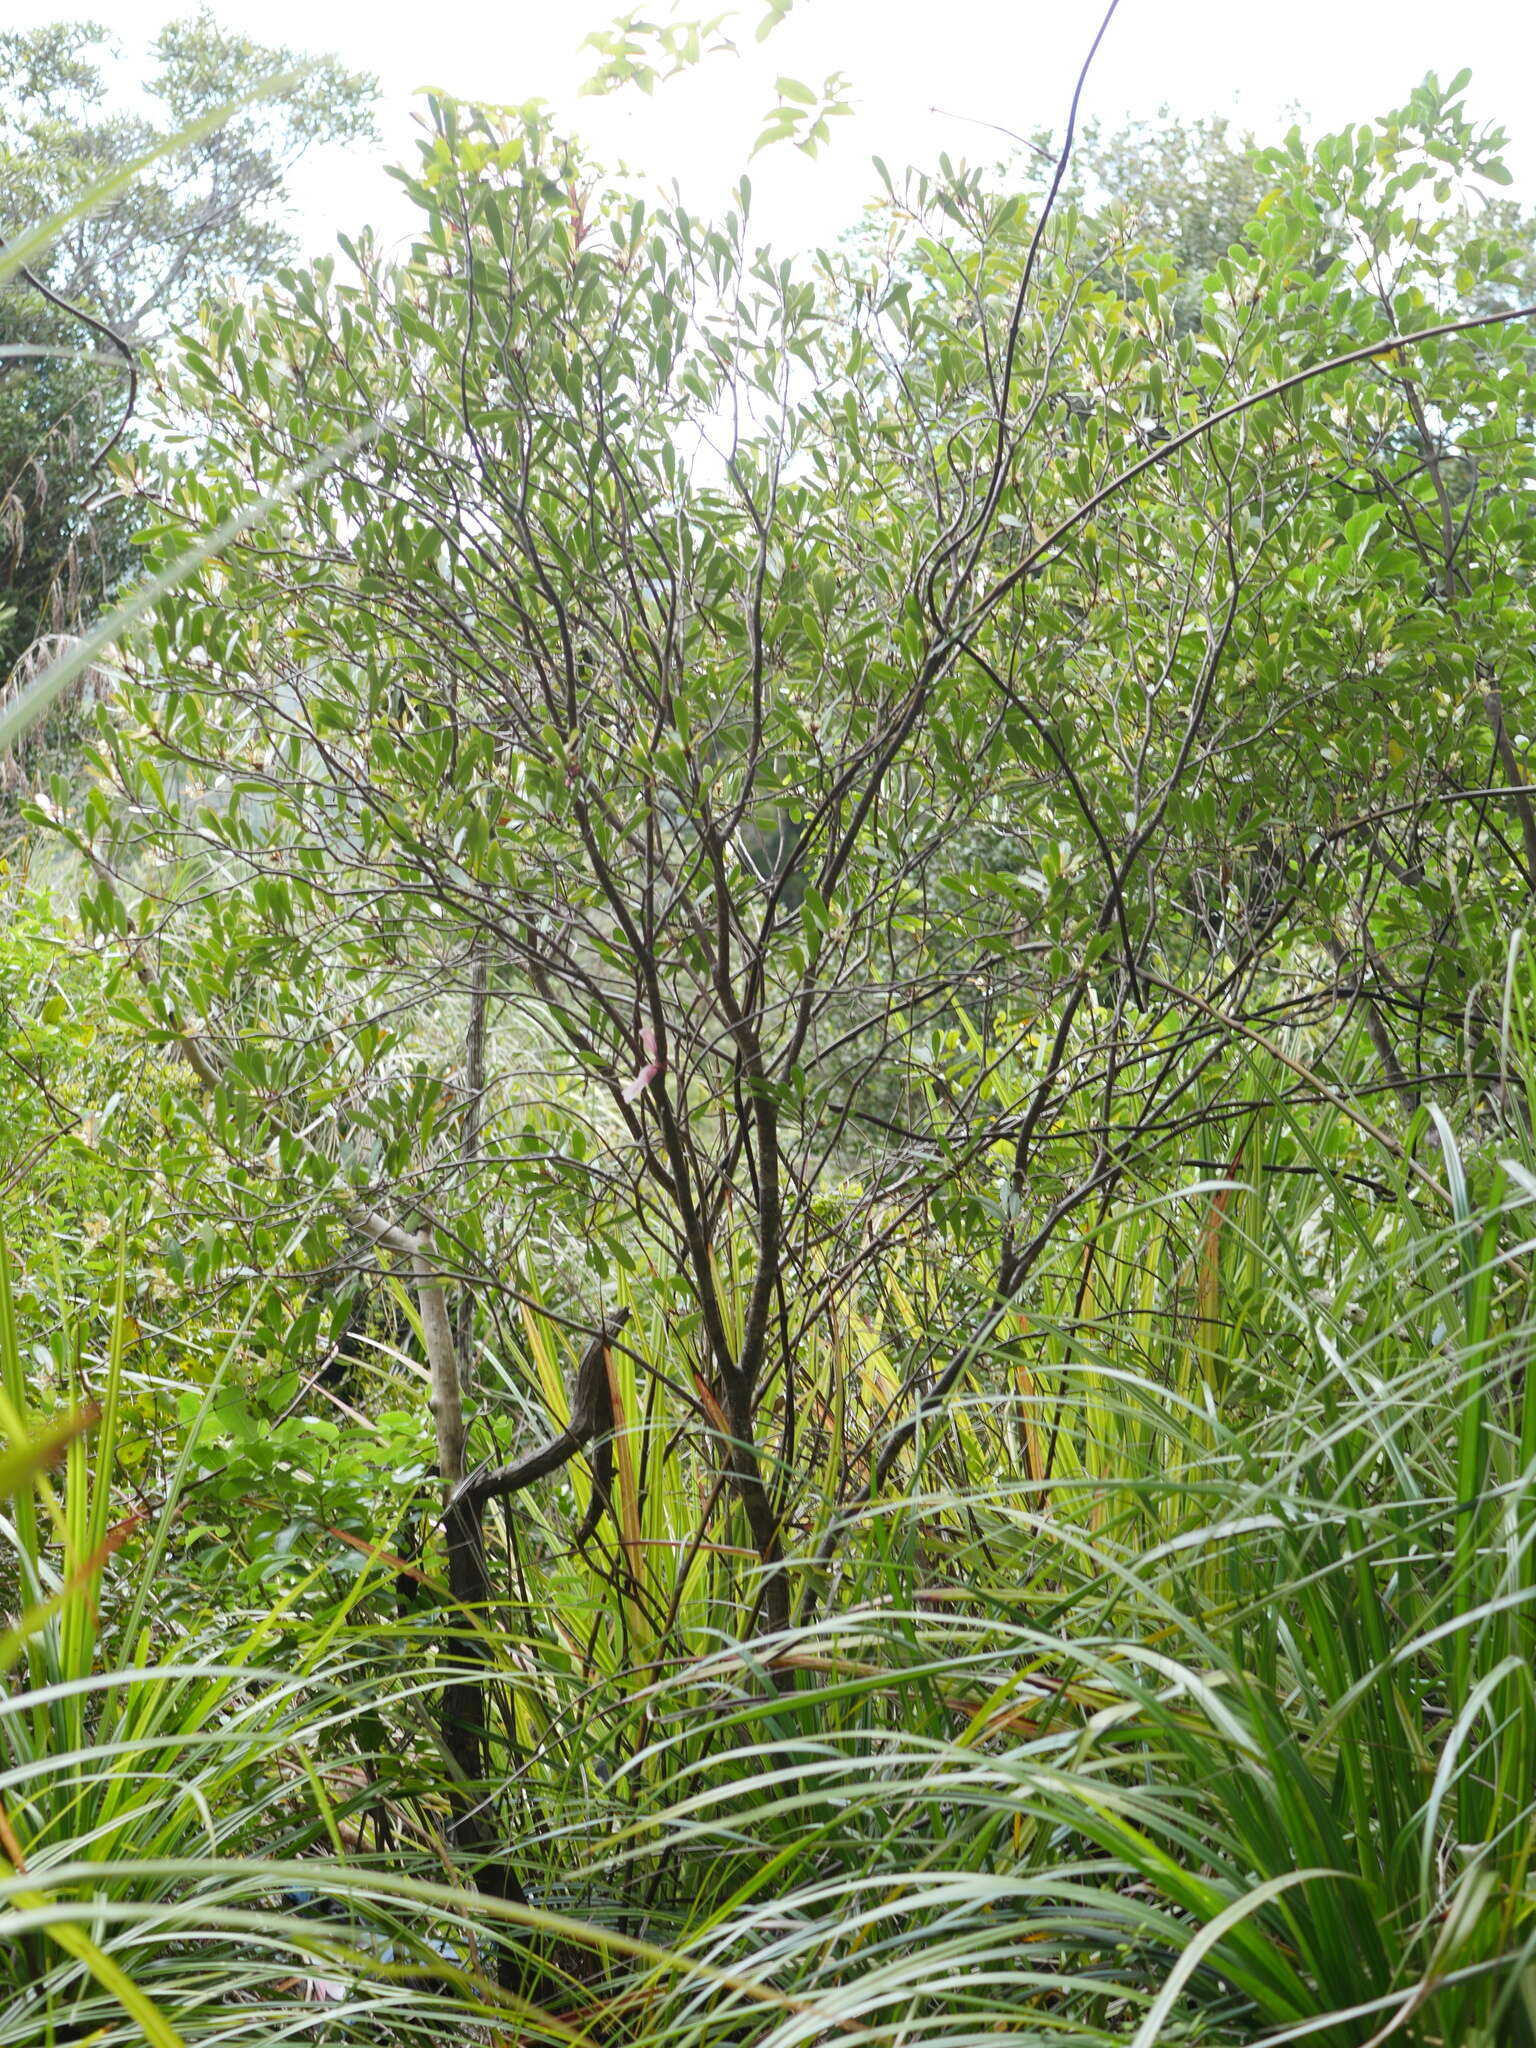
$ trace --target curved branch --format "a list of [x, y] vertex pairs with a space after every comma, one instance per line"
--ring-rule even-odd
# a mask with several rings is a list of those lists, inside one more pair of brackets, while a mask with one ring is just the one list
[[136, 408], [138, 381], [137, 361], [126, 339], [108, 324], [56, 293], [23, 264], [19, 271], [20, 276], [51, 304], [68, 315], [81, 321], [110, 343], [123, 359], [129, 379], [124, 415], [108, 440], [87, 465], [90, 469], [98, 468], [121, 440], [131, 421]]
[[1389, 337], [1319, 362], [1231, 403], [1160, 445], [1111, 479], [1059, 522], [1028, 554], [977, 600], [973, 609], [946, 634], [942, 652], [957, 650], [1002, 600], [1057, 553], [1062, 543], [1104, 504], [1138, 476], [1154, 468], [1225, 423], [1264, 402], [1298, 388], [1333, 371], [1432, 340], [1520, 320], [1536, 318], [1536, 302]]

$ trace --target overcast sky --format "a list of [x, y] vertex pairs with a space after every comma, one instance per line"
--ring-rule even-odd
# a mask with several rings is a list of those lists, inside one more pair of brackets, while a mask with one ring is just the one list
[[[977, 123], [1060, 132], [1075, 75], [1102, 15], [1102, 0], [799, 0], [786, 21], [761, 47], [751, 37], [763, 0], [745, 0], [739, 26], [740, 57], [714, 57], [692, 78], [645, 98], [576, 99], [576, 87], [596, 61], [581, 39], [619, 10], [613, 0], [482, 3], [440, 0], [212, 0], [215, 17], [261, 40], [337, 56], [382, 78], [387, 147], [375, 164], [362, 152], [318, 166], [299, 186], [303, 238], [313, 249], [367, 219], [398, 235], [407, 218], [381, 163], [411, 154], [411, 98], [425, 86], [504, 104], [542, 96], [568, 117], [608, 163], [621, 157], [657, 180], [678, 179], [696, 211], [715, 207], [743, 167], [782, 72], [818, 87], [830, 71], [847, 73], [857, 116], [836, 125], [831, 148], [814, 165], [786, 146], [771, 148], [751, 165], [759, 229], [781, 242], [814, 242], [852, 220], [872, 187], [871, 154], [896, 166], [933, 161], [940, 151], [991, 161], [1002, 144]], [[1267, 136], [1296, 105], [1325, 127], [1369, 117], [1399, 104], [1425, 72], [1473, 68], [1473, 111], [1511, 130], [1510, 162], [1527, 197], [1536, 199], [1536, 6], [1529, 0], [1393, 0], [1262, 0], [1122, 0], [1090, 82], [1085, 110], [1112, 123], [1169, 106], [1187, 115], [1224, 111]], [[76, 15], [106, 17], [127, 49], [141, 48], [164, 20], [191, 10], [170, 0], [80, 0], [78, 7], [0, 0], [10, 26]], [[683, 2], [684, 17], [726, 1]]]

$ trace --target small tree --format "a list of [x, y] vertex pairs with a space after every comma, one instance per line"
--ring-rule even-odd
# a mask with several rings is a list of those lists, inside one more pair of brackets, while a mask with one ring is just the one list
[[[166, 1103], [186, 1131], [175, 1201], [228, 1216], [247, 1266], [328, 1265], [359, 1237], [412, 1268], [432, 1374], [456, 1597], [483, 1602], [480, 1502], [531, 1475], [526, 1459], [465, 1486], [464, 1347], [454, 1336], [450, 1289], [602, 1333], [562, 1452], [617, 1422], [604, 1354], [630, 1349], [719, 1473], [676, 1570], [621, 1541], [613, 1565], [661, 1638], [725, 1497], [754, 1560], [740, 1597], [779, 1633], [815, 1602], [847, 1515], [925, 1446], [927, 1421], [1008, 1332], [1037, 1265], [1118, 1191], [1156, 1197], [1191, 1156], [1219, 1170], [1240, 1157], [1255, 1084], [1320, 1093], [1421, 1174], [1396, 1111], [1343, 1098], [1325, 1073], [1331, 1039], [1363, 1017], [1405, 1111], [1424, 1075], [1461, 1054], [1465, 1016], [1448, 991], [1480, 973], [1526, 804], [1507, 708], [1523, 687], [1529, 442], [1494, 422], [1502, 396], [1528, 380], [1530, 337], [1509, 312], [1459, 313], [1505, 262], [1443, 195], [1413, 211], [1423, 181], [1500, 179], [1496, 140], [1467, 128], [1456, 87], [1427, 86], [1383, 126], [1266, 156], [1260, 212], [1205, 282], [1197, 326], [1178, 316], [1175, 266], [1128, 218], [1055, 206], [1056, 188], [1002, 191], [965, 169], [891, 185], [860, 238], [801, 272], [753, 246], [748, 193], [715, 225], [609, 185], [535, 113], [509, 120], [441, 104], [412, 189], [423, 229], [398, 271], [358, 244], [355, 283], [321, 262], [218, 317], [187, 350], [179, 402], [199, 417], [199, 456], [167, 482], [161, 551], [355, 435], [368, 451], [307, 485], [280, 521], [165, 602], [124, 706], [102, 720], [101, 782], [75, 835], [96, 876], [87, 914], [132, 968], [125, 1001], [150, 1037], [188, 1056], [205, 1092]], [[802, 1365], [819, 1332], [880, 1301], [890, 1254], [921, 1225], [926, 1295], [889, 1384], [813, 1381]], [[621, 1287], [648, 1318], [621, 1338], [606, 1314]]]

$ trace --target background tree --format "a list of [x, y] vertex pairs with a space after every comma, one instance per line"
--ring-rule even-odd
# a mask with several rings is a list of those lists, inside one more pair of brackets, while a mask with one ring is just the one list
[[[205, 300], [269, 274], [295, 247], [286, 215], [286, 175], [310, 148], [372, 137], [375, 82], [327, 60], [307, 67], [281, 95], [245, 106], [203, 138], [169, 154], [65, 229], [29, 278], [12, 280], [0, 294], [0, 594], [10, 615], [0, 630], [0, 679], [41, 635], [74, 630], [126, 572], [133, 515], [116, 486], [111, 458], [130, 459], [141, 444], [130, 423], [142, 350], [155, 348]], [[67, 206], [223, 105], [244, 99], [263, 81], [300, 68], [292, 52], [260, 45], [220, 28], [206, 11], [165, 27], [151, 48], [153, 67], [136, 105], [114, 74], [115, 47], [101, 23], [81, 22], [0, 34], [0, 232], [7, 233]]]
[[1172, 259], [1177, 280], [1176, 299], [1182, 322], [1197, 325], [1206, 283], [1231, 248], [1247, 243], [1251, 225], [1273, 187], [1255, 137], [1221, 116], [1186, 121], [1163, 108], [1158, 117], [1109, 132], [1091, 123], [1073, 155], [1074, 188], [1098, 211], [1106, 206], [1124, 210], [1124, 219], [1140, 246], [1165, 253]]

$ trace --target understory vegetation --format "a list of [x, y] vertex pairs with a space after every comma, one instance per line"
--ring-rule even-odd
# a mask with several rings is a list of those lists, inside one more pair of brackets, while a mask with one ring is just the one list
[[[307, 266], [250, 254], [259, 283], [176, 312], [116, 449], [110, 574], [0, 694], [16, 822], [0, 887], [0, 2048], [76, 2043], [1020, 2044], [1536, 2048], [1536, 1227], [1535, 686], [1536, 238], [1461, 76], [1343, 134], [1259, 144], [1212, 122], [1106, 137], [1072, 117], [1009, 166], [890, 170], [860, 223], [813, 258], [758, 247], [749, 180], [713, 221], [601, 171], [547, 116], [431, 100], [409, 254], [388, 259], [364, 232]], [[45, 230], [10, 220], [3, 289], [69, 255], [22, 337], [92, 315], [61, 388], [88, 376], [114, 316], [89, 237], [134, 173], [93, 159], [90, 177], [15, 186]], [[603, 43], [606, 86], [691, 54], [634, 24]], [[774, 133], [818, 144], [834, 98], [782, 81]], [[44, 361], [25, 338], [0, 391]]]

